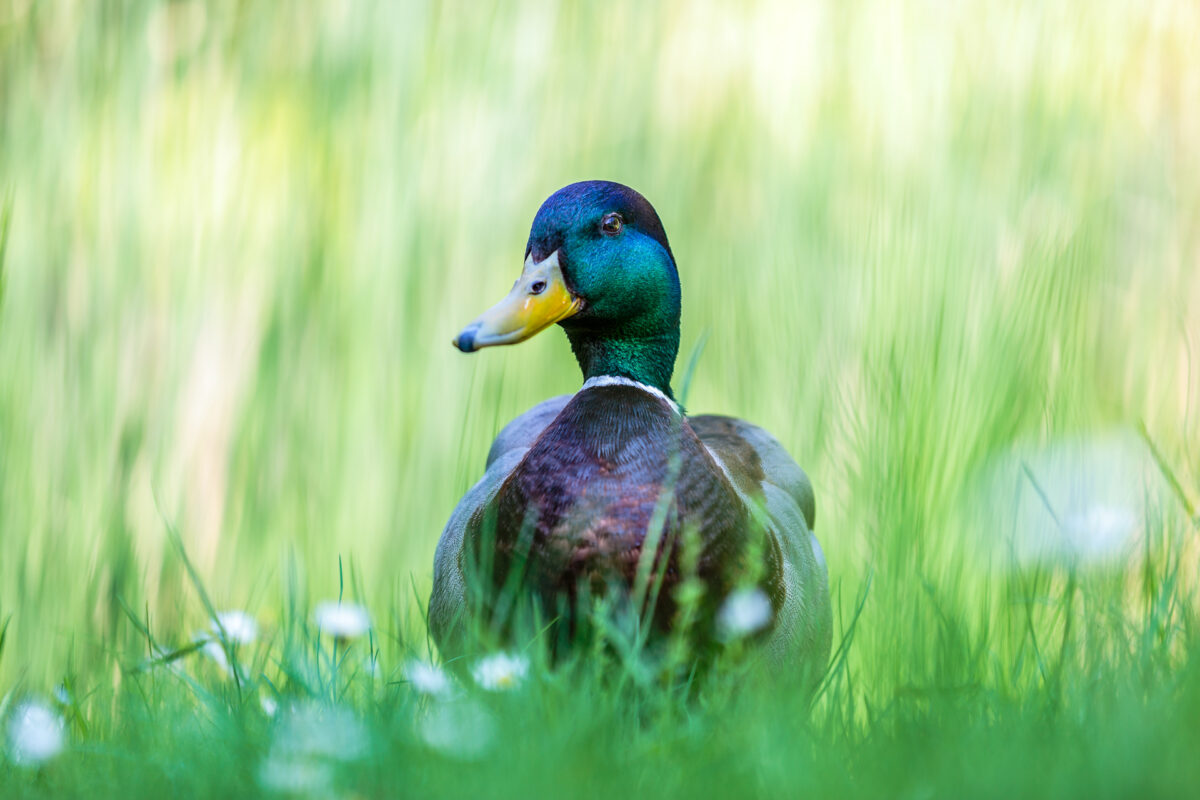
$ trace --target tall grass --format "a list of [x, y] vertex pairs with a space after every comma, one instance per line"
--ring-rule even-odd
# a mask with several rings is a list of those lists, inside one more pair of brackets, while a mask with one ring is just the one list
[[[331, 677], [300, 680], [288, 666], [318, 662], [307, 609], [342, 590], [374, 612], [381, 678], [353, 677], [345, 701], [368, 721], [372, 751], [337, 780], [364, 794], [526, 793], [604, 785], [639, 793], [992, 794], [1180, 790], [1198, 777], [1184, 754], [1197, 745], [1196, 590], [1200, 306], [1200, 68], [1193, 53], [1200, 17], [1189, 3], [812, 3], [696, 4], [84, 2], [0, 1], [0, 441], [0, 695], [9, 700], [70, 684], [73, 749], [44, 773], [0, 766], [11, 791], [251, 792], [272, 739], [254, 698], [278, 682], [285, 696], [330, 696]], [[665, 689], [620, 689], [586, 660], [463, 712], [492, 730], [489, 747], [467, 766], [432, 752], [418, 720], [438, 712], [402, 683], [403, 659], [425, 648], [423, 612], [437, 537], [456, 500], [479, 475], [491, 437], [516, 412], [580, 383], [569, 349], [555, 330], [519, 347], [466, 358], [450, 348], [450, 336], [512, 283], [536, 206], [558, 186], [580, 178], [613, 178], [639, 188], [662, 214], [684, 285], [683, 353], [704, 337], [688, 408], [744, 416], [776, 434], [813, 478], [841, 645], [816, 706], [734, 666], [690, 702]], [[1004, 554], [1021, 527], [976, 500], [989, 469], [1016, 454], [1139, 427], [1154, 448], [1148, 501], [1127, 549], [1108, 561], [1014, 563]], [[199, 585], [216, 609], [249, 608], [271, 632], [252, 657], [246, 698], [193, 653], [146, 671], [147, 634], [170, 653], [210, 623]]]

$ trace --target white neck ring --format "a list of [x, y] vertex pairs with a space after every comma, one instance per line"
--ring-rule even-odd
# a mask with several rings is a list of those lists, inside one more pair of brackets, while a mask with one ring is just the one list
[[676, 413], [680, 413], [679, 405], [658, 388], [649, 385], [623, 376], [610, 376], [604, 375], [591, 377], [584, 382], [581, 391], [587, 389], [608, 386], [626, 386], [642, 390], [666, 402]]

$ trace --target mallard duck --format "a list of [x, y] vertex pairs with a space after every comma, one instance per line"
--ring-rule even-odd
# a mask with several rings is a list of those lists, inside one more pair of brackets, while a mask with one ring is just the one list
[[688, 563], [705, 588], [694, 623], [700, 641], [719, 640], [722, 603], [750, 580], [770, 603], [769, 621], [756, 636], [773, 663], [819, 673], [828, 659], [832, 624], [823, 551], [812, 533], [815, 508], [811, 482], [775, 438], [754, 424], [726, 416], [687, 416], [672, 394], [671, 380], [680, 340], [681, 289], [675, 260], [658, 213], [641, 194], [617, 182], [589, 181], [569, 185], [549, 196], [536, 214], [527, 244], [523, 271], [508, 295], [462, 330], [452, 342], [463, 353], [520, 342], [556, 323], [565, 331], [585, 379], [579, 392], [546, 400], [505, 425], [490, 447], [484, 475], [457, 504], [437, 546], [429, 614], [430, 629], [444, 657], [460, 653], [470, 598], [469, 564], [489, 563], [492, 587], [512, 585], [510, 570], [521, 568], [519, 583], [548, 604], [570, 616], [581, 593], [631, 592], [645, 566], [642, 549], [652, 547], [662, 582], [650, 627], [666, 633], [676, 621], [675, 589], [687, 570], [680, 566], [690, 531], [695, 555]]

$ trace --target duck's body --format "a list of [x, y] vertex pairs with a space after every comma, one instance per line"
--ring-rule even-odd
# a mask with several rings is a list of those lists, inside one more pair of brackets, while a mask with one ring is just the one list
[[[673, 259], [657, 216], [640, 195], [616, 184], [594, 182], [569, 186], [547, 201], [535, 222], [526, 269], [506, 303], [528, 316], [530, 299], [560, 290], [553, 311], [567, 330], [587, 379], [578, 393], [546, 400], [504, 427], [490, 449], [484, 476], [458, 504], [438, 544], [430, 609], [430, 629], [444, 654], [458, 652], [469, 603], [467, 569], [477, 562], [491, 565], [482, 581], [497, 590], [518, 583], [548, 607], [572, 613], [581, 595], [643, 589], [649, 572], [663, 574], [652, 616], [654, 630], [665, 632], [678, 620], [675, 588], [693, 574], [705, 588], [694, 619], [697, 642], [716, 641], [716, 610], [733, 591], [751, 581], [765, 593], [772, 609], [763, 644], [771, 660], [816, 674], [828, 658], [831, 625], [826, 572], [821, 549], [812, 535], [814, 496], [806, 476], [777, 441], [760, 428], [726, 416], [686, 416], [670, 396], [669, 378], [678, 344], [678, 286]], [[667, 308], [665, 314], [637, 313], [637, 301], [610, 302], [621, 290], [583, 271], [593, 270], [604, 245], [615, 251], [603, 268], [627, 272], [622, 279]], [[464, 350], [516, 340], [491, 311], [455, 341]], [[599, 238], [563, 233], [560, 218], [588, 233], [591, 214], [604, 224], [619, 212], [621, 222], [613, 241], [625, 233], [625, 252], [611, 246], [604, 227]], [[652, 246], [632, 239], [639, 223]], [[520, 339], [536, 333], [528, 325], [520, 330]]]

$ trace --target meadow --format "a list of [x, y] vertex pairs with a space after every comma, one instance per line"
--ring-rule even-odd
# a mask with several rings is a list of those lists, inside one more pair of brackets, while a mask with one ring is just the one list
[[[900, 2], [508, 3], [0, 0], [0, 796], [572, 796], [1099, 797], [1192, 795], [1200, 781], [1200, 147], [1200, 10], [1190, 2]], [[579, 372], [561, 332], [467, 357], [449, 340], [512, 285], [537, 205], [562, 184], [594, 177], [633, 185], [659, 209], [678, 262], [684, 291], [682, 348], [675, 381], [689, 410], [742, 416], [773, 432], [811, 476], [834, 599], [834, 658], [815, 698], [737, 651], [702, 684], [646, 673], [635, 654], [585, 653], [551, 670], [531, 644], [497, 692], [436, 657], [423, 620], [437, 539], [456, 501], [479, 476], [494, 433], [533, 402], [579, 388]], [[332, 636], [315, 611], [340, 597], [370, 614], [370, 633]], [[54, 728], [43, 759], [21, 744], [29, 721]], [[240, 638], [230, 610], [251, 615], [257, 629]]]

